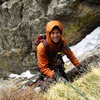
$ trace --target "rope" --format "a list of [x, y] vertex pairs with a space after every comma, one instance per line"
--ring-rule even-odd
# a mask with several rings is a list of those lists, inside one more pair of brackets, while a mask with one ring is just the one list
[[76, 94], [77, 93], [85, 99], [83, 100], [90, 100], [86, 97], [87, 96], [82, 93], [76, 88], [74, 88], [76, 87], [67, 83], [66, 85], [71, 88], [75, 90]]

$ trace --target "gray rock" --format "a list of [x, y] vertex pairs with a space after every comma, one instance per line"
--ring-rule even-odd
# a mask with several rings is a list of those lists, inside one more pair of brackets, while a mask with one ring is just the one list
[[[64, 36], [68, 41], [69, 45], [73, 45], [77, 43], [88, 34], [92, 31], [98, 26], [100, 25], [100, 4], [99, 0], [73, 0], [0, 0], [0, 69], [2, 69], [1, 76], [3, 71], [9, 72], [13, 72], [20, 73], [25, 70], [29, 69], [33, 71], [34, 67], [32, 67], [37, 65], [37, 63], [33, 53], [33, 55], [31, 55], [31, 53], [35, 47], [33, 43], [33, 42], [38, 34], [43, 33], [44, 35], [45, 31], [45, 26], [48, 21], [56, 19], [61, 21], [64, 27], [65, 31]], [[4, 75], [3, 73], [4, 77], [6, 74]]]

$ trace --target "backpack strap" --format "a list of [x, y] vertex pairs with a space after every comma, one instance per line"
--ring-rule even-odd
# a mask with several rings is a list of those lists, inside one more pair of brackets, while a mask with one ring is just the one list
[[45, 48], [45, 51], [48, 57], [50, 50], [50, 48], [46, 40], [45, 40], [42, 42]]

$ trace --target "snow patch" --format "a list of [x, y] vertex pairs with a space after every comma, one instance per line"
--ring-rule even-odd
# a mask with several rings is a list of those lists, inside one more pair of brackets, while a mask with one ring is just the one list
[[[81, 39], [81, 43], [80, 41], [79, 43], [75, 45], [70, 47], [76, 57], [80, 56], [86, 52], [87, 51], [95, 49], [96, 46], [100, 45], [100, 26], [98, 27], [92, 32], [88, 35], [82, 40]], [[63, 59], [65, 63], [69, 61], [69, 59], [65, 56], [67, 55], [63, 56]]]
[[8, 76], [11, 78], [28, 78], [28, 79], [34, 76], [34, 74], [31, 74], [29, 70], [28, 70], [25, 72], [21, 73], [21, 75], [15, 74], [13, 74], [13, 73]]

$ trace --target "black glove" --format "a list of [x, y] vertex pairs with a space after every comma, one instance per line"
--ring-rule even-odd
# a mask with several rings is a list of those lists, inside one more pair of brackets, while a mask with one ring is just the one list
[[80, 66], [77, 66], [78, 71], [81, 73], [85, 72], [86, 70], [82, 65], [78, 65]]
[[56, 72], [53, 76], [55, 80], [55, 81], [60, 82], [66, 84], [67, 80], [65, 78], [61, 76], [57, 73]]

